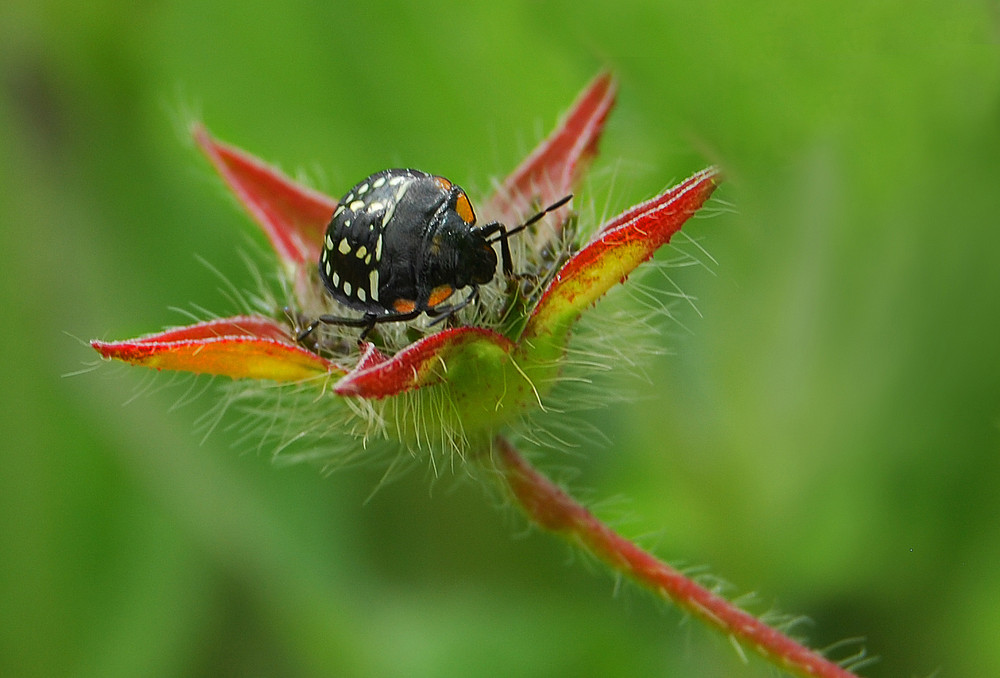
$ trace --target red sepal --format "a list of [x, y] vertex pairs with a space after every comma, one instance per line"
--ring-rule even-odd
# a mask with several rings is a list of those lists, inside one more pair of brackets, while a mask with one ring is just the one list
[[677, 232], [690, 216], [701, 207], [717, 186], [720, 173], [716, 168], [710, 166], [662, 194], [623, 213], [602, 226], [594, 240], [576, 254], [562, 267], [543, 294], [531, 315], [519, 343], [537, 336], [552, 336], [568, 329], [582, 311], [606, 293], [612, 286], [621, 282], [640, 264], [647, 260]]
[[595, 153], [607, 116], [614, 104], [618, 85], [609, 72], [603, 72], [591, 81], [553, 131], [521, 164], [502, 184], [490, 201], [484, 213], [509, 225], [515, 224], [527, 215], [536, 199], [542, 206], [550, 204], [570, 193], [588, 161]]
[[95, 340], [90, 343], [103, 357], [148, 367], [242, 378], [271, 379], [277, 381], [297, 381], [328, 374], [344, 374], [344, 369], [294, 343], [282, 325], [271, 319], [261, 316], [237, 316], [229, 318], [207, 321], [123, 341], [109, 342]]
[[295, 182], [271, 166], [244, 151], [213, 139], [202, 125], [196, 124], [193, 128], [194, 138], [240, 201], [257, 222], [261, 225], [275, 250], [285, 263], [298, 264], [317, 261], [325, 230], [338, 204], [336, 200]]
[[514, 346], [508, 339], [490, 330], [473, 327], [461, 327], [444, 330], [426, 337], [406, 347], [393, 356], [388, 358], [377, 352], [377, 358], [365, 352], [359, 366], [335, 384], [334, 391], [340, 395], [370, 398], [381, 398], [398, 394], [410, 390], [439, 383], [445, 379], [448, 370], [464, 356], [475, 360], [479, 353], [478, 349], [485, 349], [493, 353], [499, 349], [502, 353], [509, 354]]

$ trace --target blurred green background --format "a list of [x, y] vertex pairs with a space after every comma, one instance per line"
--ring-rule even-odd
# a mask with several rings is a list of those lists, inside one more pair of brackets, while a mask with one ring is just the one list
[[[1000, 14], [996, 3], [593, 2], [471, 3], [13, 2], [0, 7], [0, 217], [3, 318], [0, 498], [0, 676], [768, 676], [774, 671], [755, 659], [746, 667], [725, 641], [612, 578], [552, 537], [533, 531], [460, 472], [434, 481], [424, 466], [366, 499], [379, 482], [378, 466], [322, 475], [309, 466], [274, 468], [266, 454], [232, 447], [237, 434], [221, 428], [203, 442], [193, 423], [214, 401], [212, 391], [180, 408], [190, 382], [113, 366], [66, 378], [95, 359], [83, 340], [124, 338], [186, 321], [175, 306], [232, 311], [201, 255], [239, 285], [253, 284], [238, 254], [254, 230], [186, 138], [184, 124], [197, 116], [219, 135], [338, 195], [361, 176], [386, 166], [408, 164], [445, 174], [480, 195], [544, 135], [594, 73], [608, 66], [621, 78], [620, 96], [583, 197], [612, 214], [713, 161], [728, 173], [712, 218], [693, 220], [686, 229], [717, 263], [670, 271], [670, 277], [698, 302], [674, 308], [680, 322], [657, 338], [672, 352], [643, 365], [649, 386], [630, 374], [615, 379], [646, 397], [595, 414], [609, 441], [582, 440], [571, 456], [549, 452], [542, 466], [577, 470], [572, 486], [598, 503], [600, 513], [674, 563], [699, 564], [759, 598], [752, 611], [778, 609], [811, 617], [800, 629], [816, 647], [859, 636], [880, 660], [866, 676], [1000, 676], [1000, 491]], [[655, 273], [643, 281], [672, 291]], [[626, 293], [609, 304], [640, 303]]]

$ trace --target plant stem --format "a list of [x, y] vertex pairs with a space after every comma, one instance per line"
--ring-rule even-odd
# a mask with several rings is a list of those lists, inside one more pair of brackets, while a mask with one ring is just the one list
[[619, 572], [626, 575], [658, 595], [669, 600], [741, 644], [751, 648], [777, 667], [800, 676], [812, 678], [858, 678], [854, 674], [800, 644], [697, 583], [614, 532], [591, 513], [528, 463], [506, 439], [498, 436], [495, 449], [498, 453], [498, 465], [514, 497], [530, 518], [540, 526], [575, 542]]

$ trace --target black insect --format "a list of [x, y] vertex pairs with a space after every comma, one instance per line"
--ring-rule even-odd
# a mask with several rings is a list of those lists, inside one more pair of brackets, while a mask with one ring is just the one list
[[[360, 318], [321, 315], [297, 335], [301, 342], [321, 323], [364, 328], [361, 339], [378, 323], [412, 320], [424, 312], [441, 320], [478, 299], [478, 286], [493, 280], [498, 260], [492, 245], [499, 241], [504, 275], [511, 275], [512, 265], [508, 238], [571, 200], [568, 195], [511, 230], [498, 221], [476, 227], [476, 217], [466, 192], [448, 179], [411, 169], [387, 169], [370, 176], [352, 188], [340, 202], [327, 229], [319, 262], [319, 274], [326, 288], [338, 302], [364, 313]], [[470, 286], [470, 295], [458, 302], [446, 304], [455, 291]]]

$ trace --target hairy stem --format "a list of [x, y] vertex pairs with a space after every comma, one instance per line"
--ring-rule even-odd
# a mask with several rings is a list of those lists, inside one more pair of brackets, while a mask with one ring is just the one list
[[575, 542], [619, 572], [626, 575], [658, 595], [669, 600], [742, 645], [751, 648], [777, 667], [799, 676], [827, 678], [857, 678], [854, 674], [802, 645], [695, 582], [611, 530], [586, 509], [528, 463], [506, 439], [498, 436], [496, 444], [498, 466], [516, 500], [529, 517], [540, 526]]

